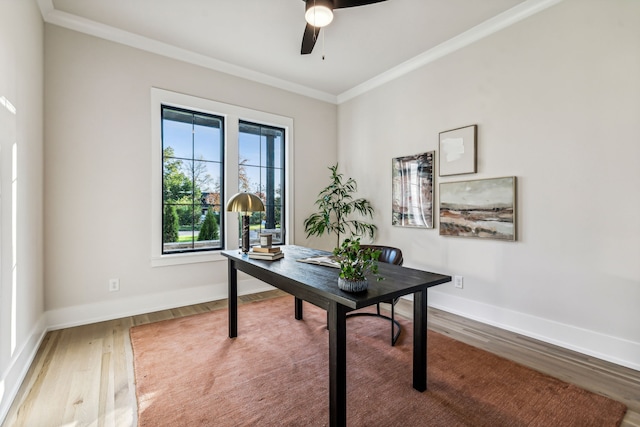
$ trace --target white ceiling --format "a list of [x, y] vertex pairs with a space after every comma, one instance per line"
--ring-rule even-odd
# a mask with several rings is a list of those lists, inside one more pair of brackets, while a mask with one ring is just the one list
[[323, 60], [323, 38], [319, 39], [311, 55], [300, 55], [300, 45], [305, 24], [304, 17], [305, 3], [301, 0], [37, 0], [46, 22], [226, 72], [331, 102], [341, 102], [358, 93], [492, 33], [560, 1], [559, 0], [390, 0], [372, 5], [336, 10], [333, 22], [323, 30], [325, 59]]

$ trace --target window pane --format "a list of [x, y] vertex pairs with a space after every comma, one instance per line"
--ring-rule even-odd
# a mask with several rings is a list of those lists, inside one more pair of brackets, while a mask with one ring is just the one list
[[163, 153], [170, 152], [172, 157], [187, 159], [193, 158], [192, 129], [193, 128], [191, 115], [180, 111], [170, 110], [165, 108], [163, 111], [163, 127], [162, 131], [163, 141]]
[[206, 248], [210, 248], [220, 247], [220, 238], [221, 234], [220, 229], [220, 211], [219, 206], [204, 205], [199, 220], [200, 221], [195, 245], [201, 249]]
[[282, 167], [282, 162], [283, 132], [281, 129], [268, 128], [262, 129], [261, 140], [261, 165], [269, 167]]
[[176, 202], [185, 197], [192, 197], [192, 183], [189, 177], [185, 173], [186, 168], [185, 165], [185, 161], [172, 158], [165, 158], [163, 161], [163, 197], [165, 202]]
[[255, 132], [254, 127], [242, 126], [240, 127], [239, 142], [239, 147], [238, 145], [240, 163], [248, 165], [259, 166], [261, 163], [260, 148], [261, 150], [260, 138], [260, 134]]
[[259, 196], [265, 205], [265, 211], [252, 214], [250, 220], [250, 238], [251, 244], [259, 244], [259, 234], [264, 231], [273, 234], [273, 243], [284, 243], [284, 215], [282, 194], [284, 194], [284, 169], [282, 169], [284, 153], [284, 129], [241, 121], [239, 140], [239, 175], [241, 191], [249, 191]]
[[219, 192], [221, 187], [220, 177], [221, 169], [221, 164], [216, 162], [200, 161], [195, 161], [194, 164], [193, 174], [196, 186], [200, 190], [201, 194], [208, 193]]
[[218, 249], [222, 247], [220, 205], [222, 183], [223, 118], [215, 116], [164, 106], [163, 108], [163, 253], [171, 253]]
[[210, 117], [196, 116], [194, 131], [194, 159], [199, 160], [205, 160], [222, 162], [221, 152], [223, 131], [222, 130], [222, 124], [220, 118]]
[[241, 178], [241, 186], [243, 187], [241, 191], [245, 191], [249, 192], [254, 193], [260, 196], [263, 190], [261, 187], [262, 178], [261, 180], [261, 168], [258, 166], [246, 166], [241, 168], [241, 172], [243, 175]]

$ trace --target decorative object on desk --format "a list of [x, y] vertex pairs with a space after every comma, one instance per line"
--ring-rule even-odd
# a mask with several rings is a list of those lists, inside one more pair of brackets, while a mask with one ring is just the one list
[[226, 210], [229, 212], [240, 212], [242, 215], [242, 252], [247, 253], [249, 250], [249, 213], [263, 211], [265, 210], [263, 202], [261, 201], [259, 197], [251, 193], [241, 192], [236, 194], [228, 201]]
[[516, 177], [508, 177], [455, 182], [441, 183], [439, 196], [440, 200], [440, 235], [486, 238], [511, 241], [516, 241]]
[[252, 249], [253, 252], [258, 253], [277, 253], [281, 251], [280, 247], [276, 246], [267, 247], [259, 246], [254, 246]]
[[270, 247], [254, 246], [248, 254], [249, 258], [253, 259], [268, 260], [272, 261], [284, 257], [284, 253], [282, 252], [280, 247]]
[[272, 244], [272, 238], [273, 238], [272, 234], [267, 233], [264, 233], [260, 234], [260, 246], [265, 247], [270, 247]]
[[272, 261], [283, 258], [285, 254], [281, 251], [273, 252], [256, 252], [254, 247], [253, 250], [248, 253], [248, 257], [252, 259], [267, 260]]
[[349, 292], [361, 292], [368, 288], [367, 272], [376, 276], [378, 281], [384, 279], [378, 273], [378, 265], [377, 261], [380, 255], [381, 251], [370, 248], [365, 249], [360, 247], [360, 238], [352, 239], [349, 238], [344, 240], [340, 247], [336, 248], [333, 253], [336, 261], [338, 262], [340, 271], [338, 281], [338, 287], [342, 290]]
[[439, 176], [444, 176], [473, 173], [477, 173], [477, 156], [476, 152], [477, 142], [477, 125], [472, 125], [439, 133]]
[[340, 268], [340, 264], [336, 260], [336, 256], [323, 255], [321, 256], [315, 256], [304, 258], [298, 259], [295, 261], [306, 263], [324, 266], [335, 268]]
[[394, 158], [392, 165], [392, 225], [408, 227], [433, 228], [433, 165], [434, 151], [414, 155]]
[[374, 210], [369, 201], [362, 198], [354, 199], [353, 195], [357, 190], [357, 182], [352, 178], [348, 178], [345, 182], [342, 174], [337, 172], [338, 164], [328, 168], [331, 172], [331, 183], [318, 194], [318, 198], [315, 203], [320, 210], [304, 220], [304, 225], [307, 238], [313, 235], [318, 236], [325, 234], [335, 234], [337, 241], [336, 245], [340, 246], [340, 234], [349, 233], [352, 237], [367, 234], [373, 240], [377, 227], [373, 224], [354, 219], [347, 219], [351, 213], [356, 213], [362, 216], [372, 218]]

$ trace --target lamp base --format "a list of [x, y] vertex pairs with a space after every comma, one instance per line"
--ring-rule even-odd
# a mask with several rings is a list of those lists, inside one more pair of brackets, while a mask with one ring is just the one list
[[250, 219], [249, 215], [243, 215], [242, 218], [242, 249], [241, 249], [243, 253], [248, 253], [249, 249], [249, 219]]

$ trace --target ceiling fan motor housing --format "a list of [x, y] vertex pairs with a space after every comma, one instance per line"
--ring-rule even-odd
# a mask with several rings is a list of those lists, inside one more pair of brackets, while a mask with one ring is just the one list
[[303, 0], [305, 3], [305, 19], [307, 23], [304, 32], [301, 47], [301, 54], [306, 55], [311, 53], [316, 42], [321, 27], [328, 25], [333, 20], [333, 10], [337, 9], [358, 7], [386, 1], [387, 0]]
[[318, 28], [328, 25], [333, 19], [333, 8], [334, 8], [332, 0], [307, 0], [305, 10], [305, 20], [311, 25]]

